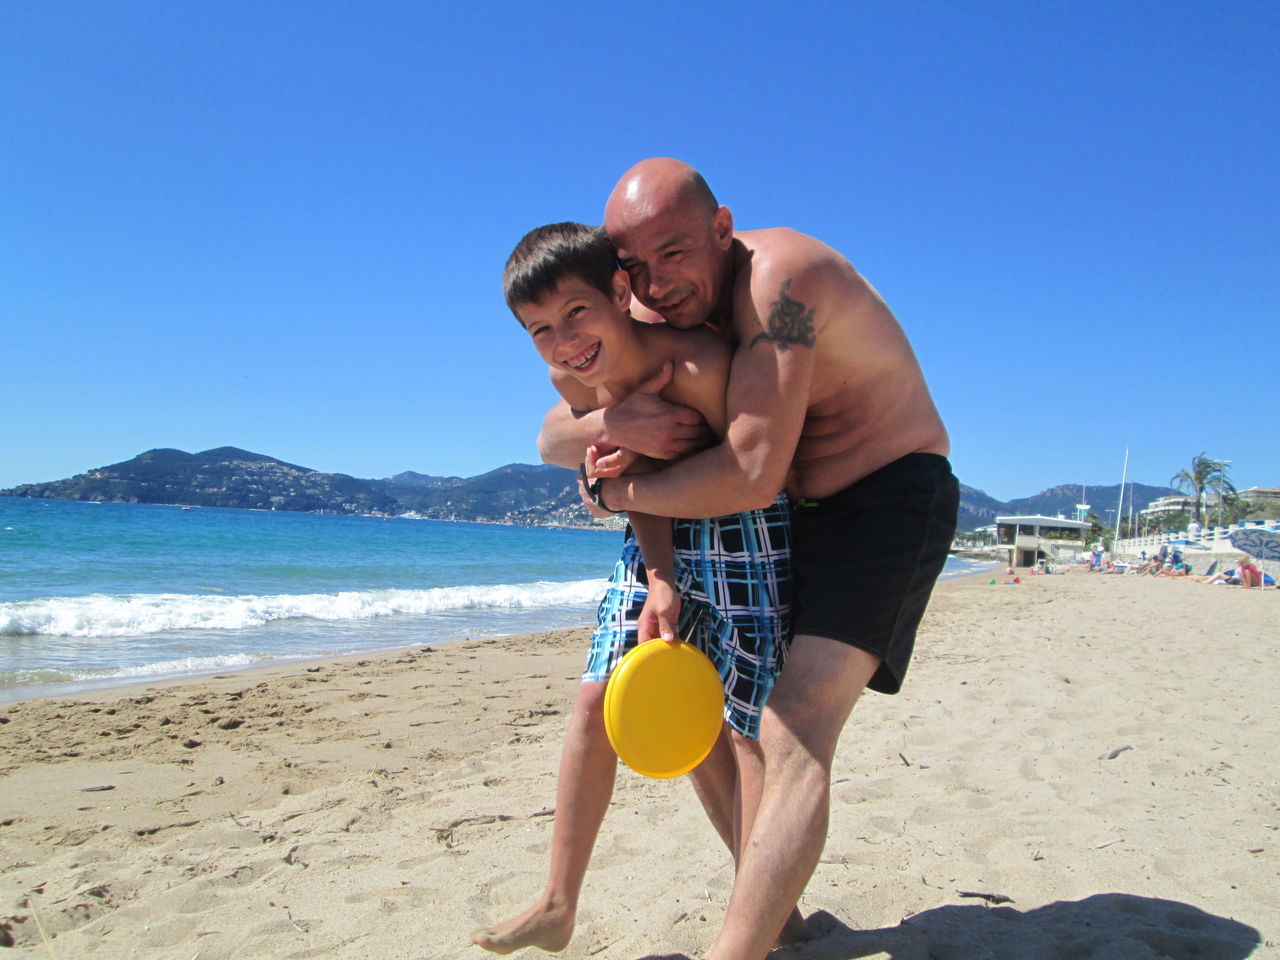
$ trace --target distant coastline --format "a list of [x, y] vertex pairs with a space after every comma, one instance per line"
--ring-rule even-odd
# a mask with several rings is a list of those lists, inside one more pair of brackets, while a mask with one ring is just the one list
[[[436, 476], [407, 471], [384, 479], [363, 479], [340, 473], [326, 473], [234, 447], [221, 447], [196, 453], [164, 448], [149, 450], [129, 460], [91, 470], [69, 478], [0, 490], [0, 496], [33, 497], [101, 502], [147, 503], [191, 507], [215, 507], [387, 517], [417, 516], [425, 519], [587, 529], [619, 529], [626, 521], [621, 519], [594, 520], [579, 500], [575, 472], [554, 465], [512, 463], [473, 477]], [[998, 514], [1069, 515], [1086, 491], [1078, 484], [1057, 485], [1027, 497], [1001, 501], [962, 483], [958, 530], [967, 532], [992, 522]], [[1173, 492], [1170, 488], [1132, 484], [1136, 509]], [[1119, 487], [1088, 487], [1088, 495], [1101, 504], [1116, 501]]]
[[0, 496], [100, 502], [143, 503], [191, 508], [220, 507], [267, 511], [282, 511], [556, 527], [617, 529], [621, 521], [597, 521], [580, 503], [574, 471], [550, 465], [510, 464], [472, 478], [432, 476], [409, 472], [382, 479], [362, 479], [339, 473], [325, 473], [233, 447], [222, 447], [194, 454], [174, 449], [152, 449], [126, 461], [90, 470], [69, 478], [0, 490]]

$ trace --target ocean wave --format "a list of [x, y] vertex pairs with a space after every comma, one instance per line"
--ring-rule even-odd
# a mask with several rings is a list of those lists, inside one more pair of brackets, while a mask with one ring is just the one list
[[562, 583], [548, 582], [406, 590], [355, 591], [321, 594], [257, 596], [224, 596], [173, 594], [94, 595], [81, 597], [60, 597], [0, 603], [0, 636], [131, 637], [181, 630], [238, 630], [296, 618], [332, 622], [365, 620], [388, 617], [442, 614], [470, 610], [519, 610], [595, 603], [603, 593], [607, 582], [595, 579]]
[[992, 560], [949, 556], [946, 561], [943, 572], [938, 577], [939, 581], [950, 579], [996, 568], [1001, 565]]
[[108, 681], [162, 679], [188, 674], [216, 672], [220, 670], [255, 666], [272, 662], [281, 658], [265, 654], [225, 654], [205, 657], [195, 656], [163, 661], [106, 668], [52, 668], [0, 671], [0, 690], [27, 686]]

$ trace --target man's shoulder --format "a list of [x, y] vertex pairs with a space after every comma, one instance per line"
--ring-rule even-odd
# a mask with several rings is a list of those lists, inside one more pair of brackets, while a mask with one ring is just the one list
[[781, 282], [790, 279], [802, 284], [806, 280], [819, 280], [825, 283], [837, 277], [852, 277], [854, 272], [847, 259], [832, 247], [814, 237], [789, 228], [768, 228], [734, 234], [741, 244], [739, 264], [739, 278], [743, 287], [749, 287], [754, 291], [775, 291]]
[[844, 257], [832, 247], [817, 238], [790, 228], [778, 227], [736, 232], [735, 237], [742, 245], [754, 269], [765, 268], [772, 269], [779, 266], [792, 268], [823, 265], [835, 261], [843, 261]]
[[865, 282], [845, 257], [833, 248], [812, 236], [787, 228], [773, 228], [768, 230], [746, 231], [738, 235], [743, 244], [735, 292], [735, 322], [740, 338], [772, 304], [786, 297], [809, 305], [838, 302], [846, 304], [859, 301], [866, 292]]

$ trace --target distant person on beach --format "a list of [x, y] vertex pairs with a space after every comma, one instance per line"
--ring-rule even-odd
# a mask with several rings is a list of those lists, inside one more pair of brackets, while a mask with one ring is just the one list
[[[783, 488], [792, 499], [797, 621], [785, 668], [765, 706], [760, 740], [765, 760], [763, 793], [719, 935], [706, 957], [716, 960], [762, 958], [776, 942], [797, 937], [795, 905], [817, 863], [827, 835], [831, 767], [839, 737], [863, 688], [896, 694], [904, 680], [917, 628], [954, 535], [959, 489], [948, 462], [949, 440], [907, 338], [883, 300], [842, 255], [814, 238], [785, 228], [735, 232], [732, 217], [696, 171], [679, 161], [662, 158], [643, 161], [624, 174], [607, 201], [604, 225], [631, 280], [637, 318], [691, 331], [706, 326], [734, 347], [727, 394], [728, 428], [721, 441], [659, 472], [621, 476], [635, 454], [661, 457], [698, 447], [697, 418], [655, 396], [660, 379], [592, 414], [562, 403], [548, 413], [539, 447], [547, 461], [574, 466], [594, 444], [621, 447], [616, 455], [586, 458], [588, 476], [604, 478], [593, 499], [598, 508], [680, 517], [706, 517], [768, 505]], [[723, 809], [711, 818], [720, 823], [732, 814]]]
[[[1236, 568], [1226, 570], [1201, 576], [1195, 576], [1188, 578], [1201, 583], [1215, 584], [1238, 585], [1242, 582], [1238, 577]], [[1238, 565], [1243, 566], [1249, 562], [1249, 557], [1243, 556], [1239, 558]]]
[[1239, 585], [1249, 588], [1258, 588], [1262, 583], [1262, 575], [1259, 569], [1246, 554], [1239, 558], [1235, 573]]
[[[612, 796], [617, 760], [604, 729], [603, 703], [606, 681], [622, 655], [642, 641], [683, 635], [709, 654], [725, 684], [727, 726], [712, 754], [692, 773], [698, 789], [728, 791], [709, 811], [726, 803], [738, 818], [713, 823], [737, 858], [754, 817], [762, 783], [763, 759], [758, 740], [761, 708], [778, 674], [791, 628], [790, 507], [781, 493], [769, 505], [710, 519], [678, 520], [632, 512], [622, 555], [600, 607], [587, 665], [563, 747], [548, 879], [544, 892], [530, 908], [502, 923], [472, 932], [473, 943], [502, 954], [533, 945], [548, 950], [564, 949], [573, 932], [579, 895], [595, 841]], [[601, 229], [563, 222], [535, 229], [522, 239], [509, 258], [503, 277], [506, 301], [550, 369], [553, 384], [573, 409], [593, 412], [658, 377], [666, 381], [657, 396], [697, 411], [715, 436], [726, 429], [725, 394], [731, 352], [722, 339], [706, 329], [688, 331], [634, 320], [629, 314], [631, 291], [627, 274], [618, 268], [615, 249]]]

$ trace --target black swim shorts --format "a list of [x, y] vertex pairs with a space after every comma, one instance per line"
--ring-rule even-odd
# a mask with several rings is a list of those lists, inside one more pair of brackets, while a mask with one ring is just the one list
[[912, 653], [916, 631], [948, 553], [955, 531], [959, 501], [958, 483], [945, 456], [915, 452], [889, 464], [821, 502], [793, 500], [793, 547], [795, 586], [795, 634], [825, 637], [863, 649], [883, 660], [867, 686], [879, 692], [893, 694], [900, 690]]

